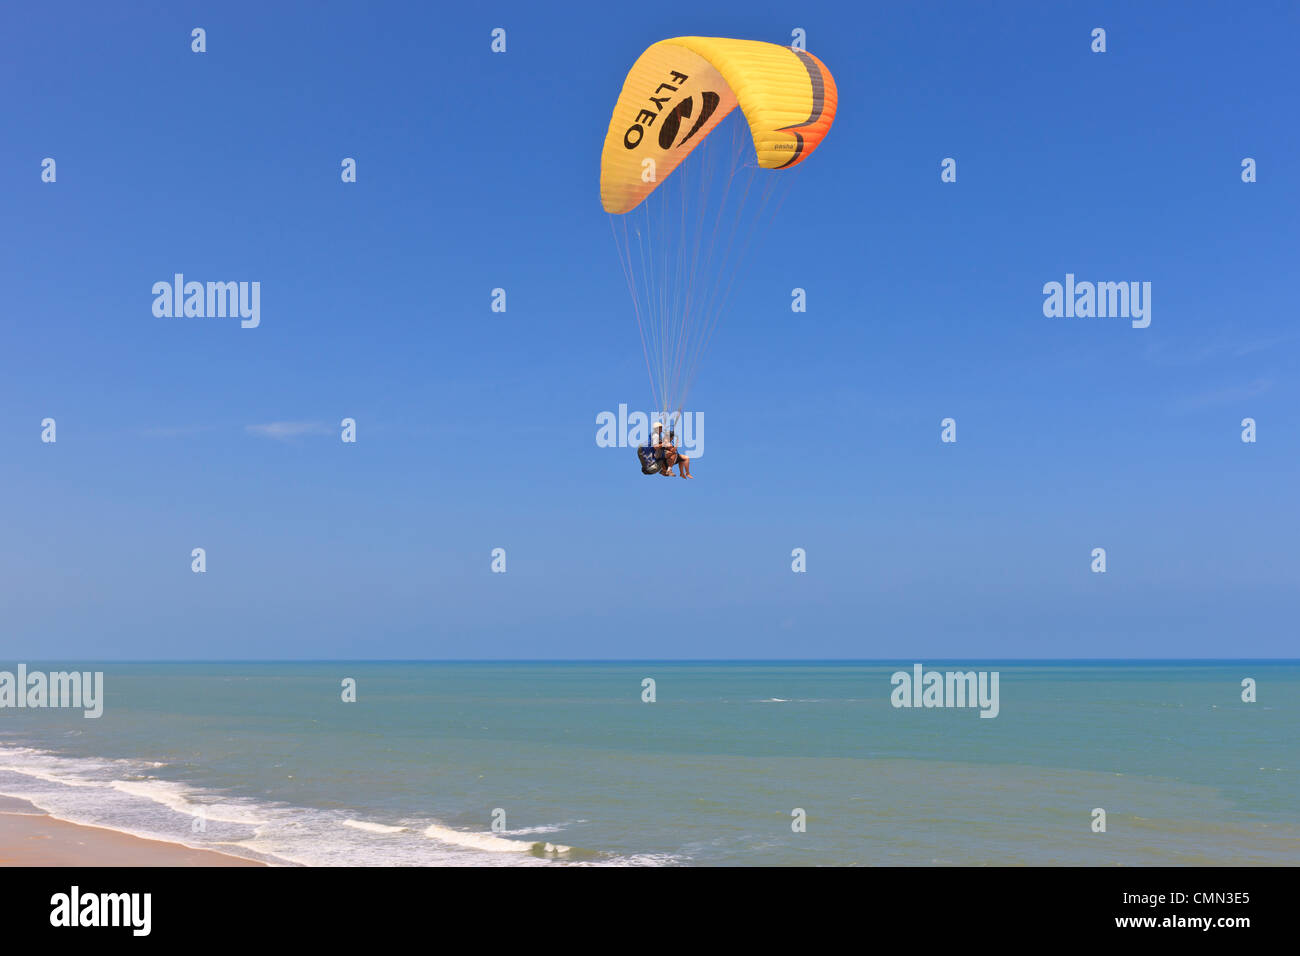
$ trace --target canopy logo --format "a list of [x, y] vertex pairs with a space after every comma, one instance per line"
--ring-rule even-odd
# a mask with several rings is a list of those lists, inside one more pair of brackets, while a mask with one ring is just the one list
[[[692, 116], [695, 97], [690, 95], [677, 104], [664, 120], [659, 136], [659, 146], [664, 150], [672, 149], [683, 119], [688, 119]], [[702, 104], [698, 118], [687, 134], [675, 146], [680, 147], [692, 138], [715, 112], [721, 100], [716, 92], [706, 91], [699, 94]]]
[[669, 77], [672, 83], [662, 82], [648, 98], [654, 108], [653, 112], [643, 107], [636, 116], [634, 124], [624, 133], [624, 147], [629, 150], [635, 149], [643, 139], [646, 127], [651, 126], [663, 111], [664, 105], [671, 100], [671, 96], [659, 97], [655, 95], [667, 91], [671, 93], [676, 92], [680, 89], [680, 85], [688, 80], [690, 76], [670, 70]]
[[[649, 442], [652, 420], [663, 421], [662, 414], [651, 415], [640, 411], [628, 412], [627, 404], [619, 404], [617, 413], [604, 410], [597, 415], [595, 421], [598, 427], [596, 441], [597, 447], [641, 447]], [[667, 425], [674, 433], [674, 440], [680, 452], [689, 456], [693, 460], [703, 456], [703, 412], [685, 412], [669, 414]]]
[[48, 674], [37, 671], [28, 672], [26, 664], [19, 664], [16, 673], [0, 670], [0, 708], [82, 708], [86, 718], [99, 718], [103, 712], [103, 672], [53, 672]]

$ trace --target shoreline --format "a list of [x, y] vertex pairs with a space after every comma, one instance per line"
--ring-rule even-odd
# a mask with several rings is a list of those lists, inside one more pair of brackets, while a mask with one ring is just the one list
[[208, 866], [222, 867], [267, 866], [261, 862], [208, 849], [195, 849], [182, 844], [145, 838], [102, 827], [73, 823], [55, 818], [26, 800], [10, 797], [0, 797], [0, 867], [84, 866], [93, 867], [127, 866], [131, 867]]

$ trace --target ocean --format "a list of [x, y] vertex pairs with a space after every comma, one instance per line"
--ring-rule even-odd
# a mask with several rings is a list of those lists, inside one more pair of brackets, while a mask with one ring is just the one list
[[[59, 818], [287, 865], [1295, 865], [1300, 855], [1300, 662], [923, 662], [927, 669], [999, 672], [999, 710], [991, 720], [972, 708], [895, 708], [890, 676], [916, 662], [491, 662], [57, 663], [25, 661], [29, 670], [104, 671], [104, 715], [89, 720], [78, 710], [0, 708], [0, 794], [27, 799]], [[1242, 702], [1244, 678], [1256, 681], [1258, 701]], [[356, 680], [356, 702], [342, 701], [344, 680]], [[1105, 833], [1093, 830], [1094, 807], [1105, 810]], [[644, 679], [654, 680], [655, 702], [642, 701]]]

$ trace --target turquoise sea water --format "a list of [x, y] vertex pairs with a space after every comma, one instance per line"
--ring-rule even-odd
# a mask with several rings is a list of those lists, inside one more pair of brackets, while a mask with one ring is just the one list
[[[478, 864], [928, 865], [1293, 864], [1300, 862], [1300, 670], [1298, 662], [924, 663], [929, 669], [1000, 672], [1000, 714], [983, 720], [975, 709], [894, 709], [889, 676], [910, 663], [428, 663], [77, 663], [76, 669], [105, 671], [105, 714], [92, 721], [77, 711], [0, 709], [0, 793], [26, 798], [61, 818], [286, 863], [359, 865]], [[1257, 680], [1258, 703], [1241, 702], [1241, 680]], [[341, 702], [343, 678], [357, 680], [357, 703]], [[1107, 811], [1107, 833], [1091, 832], [1091, 810]], [[806, 833], [790, 828], [794, 808], [807, 811]], [[656, 681], [657, 701], [642, 702], [642, 679]], [[74, 665], [26, 661], [30, 670], [67, 670]], [[491, 829], [496, 810], [504, 812], [504, 830]]]

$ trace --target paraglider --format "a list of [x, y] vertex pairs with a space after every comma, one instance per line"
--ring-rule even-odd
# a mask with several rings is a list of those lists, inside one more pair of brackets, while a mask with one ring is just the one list
[[[673, 423], [680, 418], [711, 334], [724, 308], [745, 253], [762, 226], [776, 218], [781, 203], [772, 201], [782, 177], [765, 172], [789, 170], [804, 162], [826, 137], [836, 112], [837, 90], [826, 65], [806, 51], [759, 41], [702, 37], [682, 37], [656, 42], [642, 53], [628, 74], [613, 111], [602, 151], [600, 182], [602, 204], [610, 218], [638, 324], [658, 422], [652, 439], [636, 450], [643, 474], [669, 474], [676, 463], [682, 477], [690, 477], [689, 460], [673, 446]], [[663, 425], [669, 428], [668, 442], [662, 442]]]

